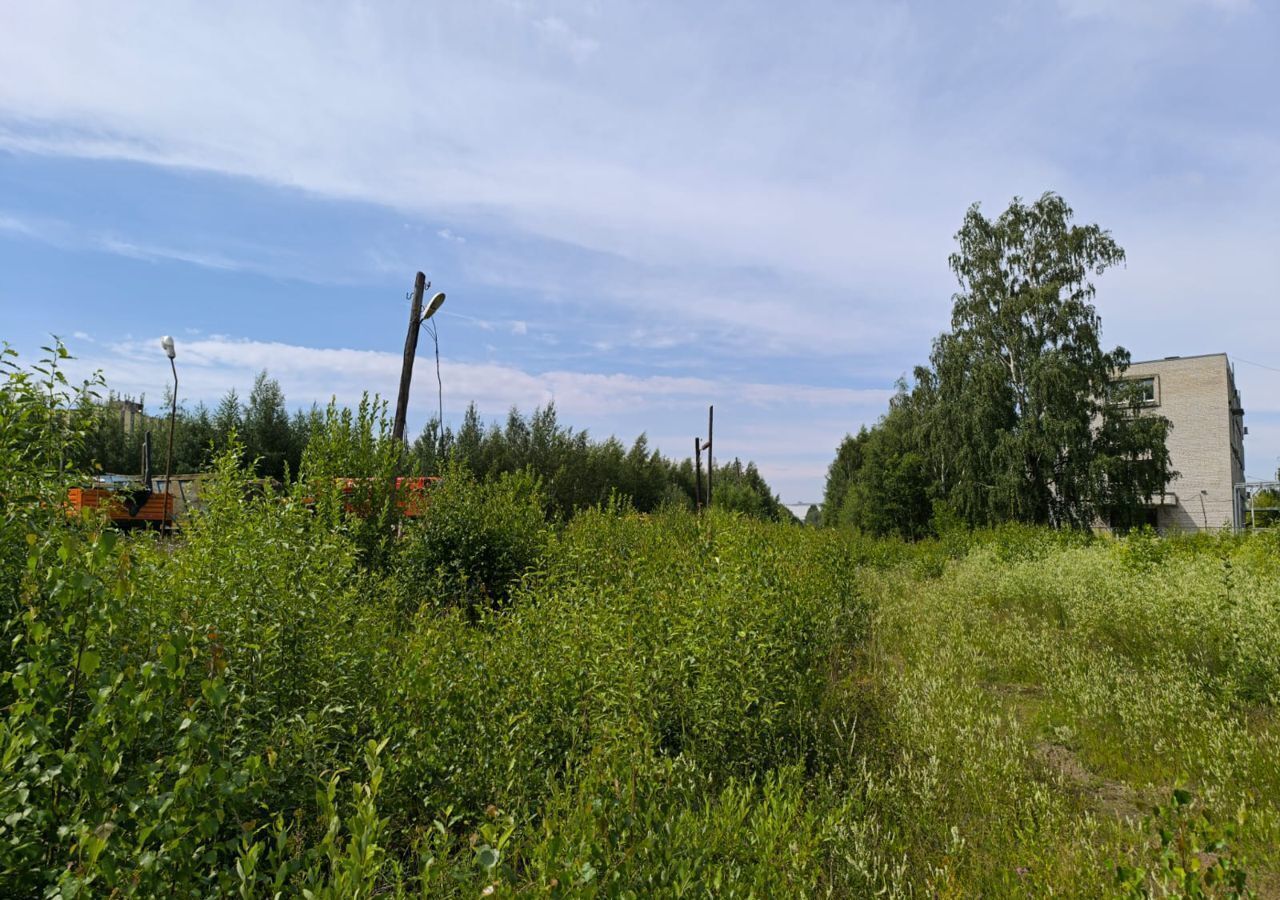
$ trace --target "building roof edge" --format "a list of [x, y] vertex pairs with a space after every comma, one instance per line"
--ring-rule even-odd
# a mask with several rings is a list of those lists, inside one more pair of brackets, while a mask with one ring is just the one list
[[1208, 353], [1167, 357], [1141, 360], [1133, 360], [1128, 364], [1131, 366], [1195, 359], [1217, 357], [1230, 358], [1226, 352], [1216, 352], [1214, 353]]

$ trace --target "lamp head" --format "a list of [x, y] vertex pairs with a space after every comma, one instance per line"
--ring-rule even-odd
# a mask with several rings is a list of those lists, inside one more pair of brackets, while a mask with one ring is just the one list
[[163, 349], [169, 359], [174, 359], [176, 354], [174, 341], [172, 337], [168, 335], [165, 335], [160, 342]]
[[430, 302], [422, 316], [422, 323], [430, 319], [443, 303], [445, 299], [445, 293], [439, 291], [431, 298]]

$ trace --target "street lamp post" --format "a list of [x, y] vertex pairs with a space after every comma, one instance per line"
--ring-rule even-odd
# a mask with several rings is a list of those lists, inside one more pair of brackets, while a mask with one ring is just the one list
[[171, 487], [174, 434], [176, 419], [176, 403], [178, 388], [175, 359], [176, 353], [174, 341], [171, 336], [165, 335], [161, 341], [161, 345], [170, 362], [174, 382], [171, 403], [171, 411], [166, 466], [164, 512], [162, 522], [162, 528], [166, 527], [170, 521]]
[[442, 381], [441, 379], [437, 324], [433, 322], [428, 326], [428, 322], [443, 303], [445, 299], [445, 293], [439, 291], [432, 298], [422, 316], [422, 324], [428, 331], [433, 340], [438, 389], [438, 399], [437, 442], [441, 455], [444, 449], [443, 422]]
[[[410, 319], [406, 338], [400, 383], [393, 425], [393, 439], [403, 441], [412, 373], [418, 338], [418, 330], [438, 309], [445, 299], [444, 293], [440, 292], [434, 295], [425, 309], [423, 307], [423, 293], [430, 285], [423, 272], [418, 272], [415, 279], [414, 290], [410, 296], [411, 302]], [[438, 369], [438, 347], [437, 349], [437, 371]], [[442, 402], [442, 387], [440, 391]]]

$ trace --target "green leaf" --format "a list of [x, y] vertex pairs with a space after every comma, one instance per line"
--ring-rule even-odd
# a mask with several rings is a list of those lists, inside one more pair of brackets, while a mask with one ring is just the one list
[[88, 650], [84, 650], [80, 656], [79, 667], [80, 671], [89, 677], [98, 670], [101, 661], [99, 652]]
[[476, 863], [486, 870], [492, 870], [497, 864], [500, 858], [500, 852], [494, 848], [486, 844], [479, 847], [476, 851]]

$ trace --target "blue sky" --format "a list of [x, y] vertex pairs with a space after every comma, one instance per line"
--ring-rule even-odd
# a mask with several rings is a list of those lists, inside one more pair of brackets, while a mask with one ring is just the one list
[[[954, 282], [945, 262], [968, 204], [996, 213], [1013, 197], [1060, 191], [1083, 220], [1102, 223], [1128, 251], [1128, 265], [1098, 280], [1105, 343], [1129, 347], [1135, 359], [1225, 351], [1235, 359], [1250, 429], [1245, 451], [1251, 477], [1268, 477], [1280, 463], [1280, 173], [1280, 7], [1262, 0], [1012, 0], [997, 2], [604, 3], [597, 0], [394, 3], [71, 4], [53, 1], [0, 6], [0, 336], [26, 353], [56, 332], [119, 390], [159, 398], [169, 376], [157, 337], [176, 335], [184, 401], [213, 401], [267, 367], [294, 405], [395, 390], [413, 272], [421, 268], [449, 297], [439, 319], [447, 420], [474, 399], [489, 419], [555, 399], [564, 422], [628, 440], [643, 431], [668, 454], [685, 455], [715, 402], [718, 457], [754, 458], [786, 502], [816, 500], [839, 438], [882, 413], [894, 381], [927, 357], [930, 339], [947, 324]], [[409, 420], [415, 431], [435, 409], [431, 369], [421, 355]]]

